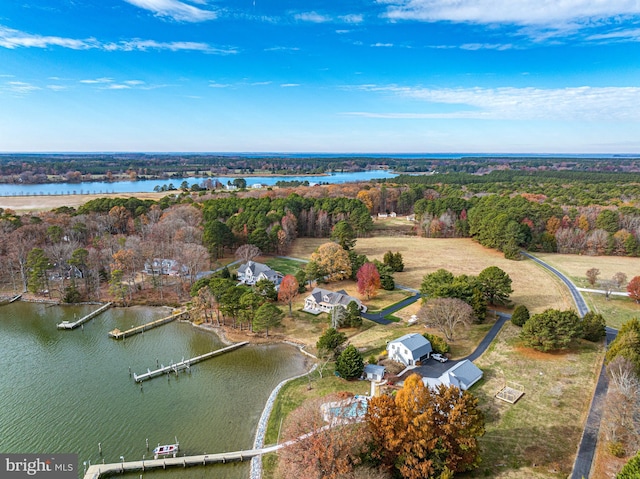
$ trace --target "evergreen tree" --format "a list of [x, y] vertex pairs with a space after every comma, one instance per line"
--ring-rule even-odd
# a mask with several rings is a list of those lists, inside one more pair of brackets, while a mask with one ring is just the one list
[[271, 303], [265, 303], [256, 310], [253, 322], [253, 331], [259, 331], [265, 330], [267, 338], [269, 329], [275, 327], [280, 324], [284, 316], [284, 314], [278, 307]]
[[316, 344], [316, 348], [320, 357], [325, 357], [332, 355], [334, 359], [338, 357], [341, 351], [341, 346], [348, 340], [344, 333], [337, 331], [337, 328], [330, 327], [321, 335]]
[[361, 355], [353, 345], [349, 345], [339, 356], [336, 362], [336, 370], [342, 378], [349, 380], [356, 379], [362, 376], [364, 368], [364, 361]]
[[515, 326], [523, 327], [525, 323], [529, 320], [530, 316], [528, 308], [524, 305], [517, 305], [512, 314], [511, 321]]
[[593, 312], [589, 312], [583, 317], [582, 324], [582, 338], [594, 342], [598, 342], [606, 336], [606, 323], [602, 315]]
[[360, 309], [358, 305], [355, 301], [350, 301], [347, 306], [346, 315], [346, 320], [351, 327], [360, 327], [362, 324], [362, 319]]
[[582, 332], [581, 321], [575, 312], [571, 311], [563, 311], [548, 309], [542, 313], [534, 315], [527, 321], [523, 327], [521, 334], [521, 338], [525, 345], [544, 352], [566, 348], [574, 340], [580, 337]]

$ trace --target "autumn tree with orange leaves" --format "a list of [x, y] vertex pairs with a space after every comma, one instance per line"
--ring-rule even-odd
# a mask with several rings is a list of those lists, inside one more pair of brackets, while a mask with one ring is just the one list
[[368, 262], [361, 266], [357, 273], [357, 289], [360, 295], [362, 295], [367, 299], [369, 299], [376, 296], [378, 288], [380, 290], [381, 285], [380, 275], [374, 263]]
[[441, 385], [434, 390], [427, 387], [419, 376], [415, 374], [406, 379], [403, 387], [394, 398], [386, 395], [372, 398], [369, 404], [366, 419], [373, 440], [374, 448], [371, 456], [380, 461], [381, 465], [389, 469], [395, 468], [404, 479], [420, 479], [430, 477], [451, 477], [453, 473], [470, 470], [478, 466], [480, 461], [477, 439], [485, 433], [483, 413], [478, 409], [478, 400], [466, 391], [462, 392], [457, 387]]
[[295, 276], [289, 274], [285, 275], [281, 282], [278, 293], [278, 301], [288, 304], [289, 308], [289, 317], [292, 317], [292, 303], [299, 294], [299, 284]]

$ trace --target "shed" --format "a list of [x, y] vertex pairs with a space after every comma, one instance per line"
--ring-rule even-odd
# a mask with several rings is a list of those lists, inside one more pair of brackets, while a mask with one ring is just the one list
[[385, 367], [371, 364], [367, 364], [364, 368], [364, 375], [366, 380], [375, 381], [381, 381], [385, 373]]

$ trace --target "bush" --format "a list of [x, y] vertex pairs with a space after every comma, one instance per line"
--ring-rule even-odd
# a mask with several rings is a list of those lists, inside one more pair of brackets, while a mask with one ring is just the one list
[[580, 319], [574, 311], [563, 311], [548, 309], [542, 313], [534, 315], [525, 323], [521, 333], [521, 338], [524, 344], [527, 346], [543, 352], [560, 349], [567, 348], [573, 340], [582, 336], [582, 325]]
[[434, 353], [445, 354], [450, 351], [450, 347], [448, 343], [447, 343], [445, 339], [439, 336], [427, 333], [423, 333], [423, 335], [431, 344]]
[[606, 323], [602, 315], [590, 312], [583, 317], [582, 329], [583, 328], [582, 338], [592, 342], [598, 342], [606, 336]]
[[376, 365], [378, 361], [375, 355], [370, 355], [367, 362], [371, 365]]
[[523, 305], [518, 305], [514, 310], [511, 319], [512, 324], [517, 325], [515, 326], [523, 327], [525, 323], [529, 320], [530, 316], [529, 312], [527, 307]]
[[640, 477], [640, 452], [627, 462], [620, 472], [616, 477], [616, 479], [635, 479]]
[[625, 449], [624, 445], [619, 441], [612, 441], [608, 443], [607, 447], [610, 453], [614, 456], [619, 458], [624, 457], [626, 452]]
[[65, 295], [63, 299], [64, 303], [78, 303], [80, 302], [82, 298], [80, 293], [75, 286], [71, 285], [66, 288], [65, 289]]

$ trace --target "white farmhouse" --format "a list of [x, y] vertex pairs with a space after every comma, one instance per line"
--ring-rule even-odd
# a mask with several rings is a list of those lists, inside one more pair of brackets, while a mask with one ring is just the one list
[[415, 333], [411, 333], [389, 342], [387, 345], [388, 357], [393, 360], [397, 361], [407, 366], [415, 366], [418, 361], [422, 361], [429, 358], [432, 351], [431, 343], [422, 335]]
[[337, 305], [346, 308], [351, 301], [356, 302], [361, 312], [366, 312], [367, 308], [358, 299], [347, 294], [346, 291], [342, 290], [335, 292], [316, 287], [306, 299], [303, 310], [312, 314], [319, 314], [323, 312], [331, 313], [331, 312]]
[[253, 285], [262, 279], [266, 279], [272, 282], [278, 288], [283, 279], [283, 275], [264, 264], [250, 261], [244, 264], [239, 267], [237, 272], [239, 281], [244, 284]]

